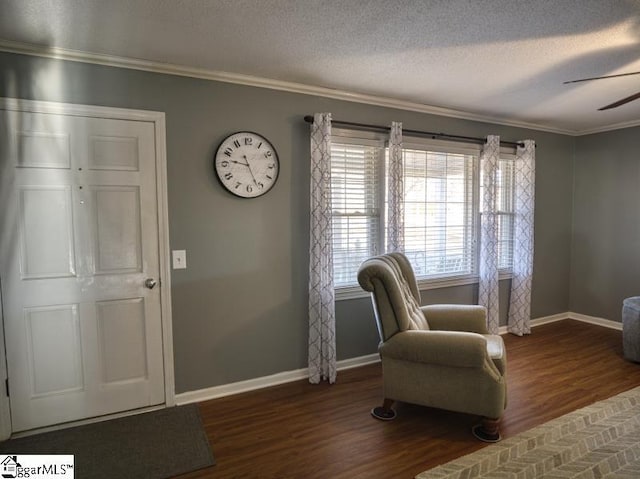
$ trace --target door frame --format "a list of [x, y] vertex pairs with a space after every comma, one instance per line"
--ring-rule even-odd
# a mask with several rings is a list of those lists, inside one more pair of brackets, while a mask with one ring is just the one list
[[[160, 297], [165, 398], [164, 407], [175, 406], [175, 388], [171, 298], [171, 281], [167, 183], [166, 132], [165, 113], [161, 112], [43, 101], [26, 100], [0, 97], [0, 110], [5, 110], [30, 113], [56, 114], [121, 120], [144, 121], [154, 123], [156, 178], [156, 194], [157, 200], [160, 282]], [[10, 402], [4, 391], [0, 388], [0, 440], [8, 439], [12, 431], [10, 415]], [[8, 376], [6, 357], [4, 331], [4, 321], [2, 313], [2, 298], [0, 289], [0, 382], [0, 386]]]

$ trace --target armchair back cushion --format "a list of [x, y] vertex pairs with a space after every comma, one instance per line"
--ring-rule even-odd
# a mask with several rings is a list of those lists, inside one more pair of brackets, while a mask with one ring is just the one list
[[386, 341], [399, 332], [410, 330], [429, 330], [429, 325], [420, 306], [420, 295], [412, 268], [405, 256], [398, 253], [393, 253], [371, 258], [361, 264], [358, 274], [358, 280], [362, 288], [372, 293], [373, 302], [378, 329], [381, 341]]

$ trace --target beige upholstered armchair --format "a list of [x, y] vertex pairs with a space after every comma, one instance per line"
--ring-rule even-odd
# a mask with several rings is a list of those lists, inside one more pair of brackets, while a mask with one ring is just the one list
[[420, 294], [411, 264], [403, 254], [393, 253], [371, 258], [363, 262], [358, 273], [358, 281], [362, 288], [371, 293], [377, 325], [381, 341], [379, 347], [383, 370], [383, 406], [372, 409], [372, 416], [388, 421], [397, 415], [392, 408], [394, 400], [482, 416], [484, 420], [471, 430], [478, 439], [488, 442], [500, 441], [499, 422], [506, 405], [506, 353], [501, 336], [487, 334], [486, 311], [483, 306], [449, 305], [420, 306]]

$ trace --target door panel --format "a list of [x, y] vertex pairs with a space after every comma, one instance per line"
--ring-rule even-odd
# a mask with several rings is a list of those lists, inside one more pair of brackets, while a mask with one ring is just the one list
[[84, 386], [83, 382], [82, 357], [78, 311], [77, 305], [61, 305], [61, 306], [42, 308], [29, 308], [25, 310], [25, 321], [27, 345], [31, 377], [31, 398], [49, 395], [81, 390]]
[[113, 383], [121, 381], [146, 380], [148, 373], [145, 342], [145, 323], [144, 302], [143, 298], [135, 298], [135, 299], [99, 302], [97, 303], [98, 333], [100, 348], [100, 358], [102, 366], [102, 382], [107, 383]]
[[115, 274], [131, 272], [140, 272], [142, 267], [141, 248], [140, 200], [138, 187], [91, 187], [91, 198], [92, 210], [91, 214], [95, 220], [92, 232], [96, 263], [95, 274]]
[[159, 404], [165, 402], [160, 297], [159, 288], [144, 288], [145, 278], [159, 278], [158, 216], [156, 190], [154, 125], [150, 122], [106, 119], [66, 115], [10, 112], [2, 109], [0, 119], [0, 196], [8, 206], [0, 212], [0, 250], [6, 350], [11, 394], [12, 428], [14, 432]]
[[71, 164], [69, 135], [66, 133], [57, 133], [53, 131], [15, 131], [15, 137], [17, 140], [17, 148], [18, 154], [15, 158], [18, 166], [23, 167], [50, 168], [58, 168], [69, 169]]
[[38, 187], [32, 186], [19, 188], [20, 202], [19, 211], [20, 227], [21, 275], [22, 279], [36, 279], [71, 276], [75, 276], [75, 257], [73, 233], [71, 190], [70, 186], [46, 186]]
[[91, 153], [89, 157], [89, 167], [93, 170], [108, 170], [131, 171], [138, 171], [138, 142], [136, 137], [110, 137], [93, 135], [90, 140], [91, 142]]

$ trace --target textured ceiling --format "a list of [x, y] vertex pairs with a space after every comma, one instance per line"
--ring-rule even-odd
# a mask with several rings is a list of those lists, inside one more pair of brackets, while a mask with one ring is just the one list
[[640, 122], [640, 100], [602, 113], [596, 109], [640, 91], [640, 75], [564, 85], [562, 81], [640, 70], [640, 0], [420, 0], [0, 0], [0, 40], [138, 59], [289, 82], [449, 109], [507, 122], [521, 122], [545, 128], [580, 133]]

